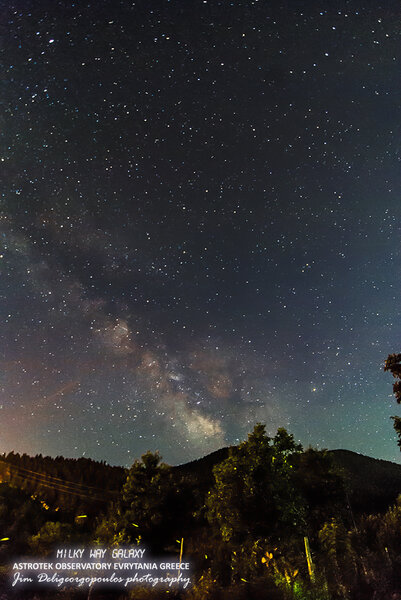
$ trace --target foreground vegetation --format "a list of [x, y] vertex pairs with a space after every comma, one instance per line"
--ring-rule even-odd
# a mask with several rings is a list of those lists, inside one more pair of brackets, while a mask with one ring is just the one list
[[[401, 500], [381, 513], [367, 514], [350, 506], [349, 482], [328, 452], [302, 448], [286, 430], [280, 428], [273, 439], [267, 436], [263, 425], [258, 424], [245, 442], [228, 450], [215, 465], [211, 477], [197, 469], [174, 469], [162, 463], [159, 455], [148, 452], [121, 478], [126, 482], [103, 508], [91, 497], [80, 492], [76, 502], [59, 506], [43, 498], [47, 488], [36, 481], [38, 488], [34, 494], [4, 484], [0, 485], [0, 564], [7, 565], [15, 555], [49, 556], [59, 545], [144, 545], [155, 555], [178, 555], [183, 543], [185, 556], [193, 564], [192, 589], [181, 592], [134, 588], [125, 597], [147, 600], [158, 598], [185, 598], [189, 600], [259, 599], [282, 600], [380, 600], [401, 598]], [[87, 598], [89, 592], [53, 591], [36, 593], [36, 598]], [[14, 596], [4, 572], [1, 591], [9, 598], [34, 598], [34, 592], [26, 590]], [[124, 598], [119, 591], [109, 592], [93, 588], [89, 598]], [[70, 483], [67, 496], [71, 498], [73, 487]], [[115, 470], [116, 484], [122, 472]], [[62, 485], [57, 500], [62, 500]]]

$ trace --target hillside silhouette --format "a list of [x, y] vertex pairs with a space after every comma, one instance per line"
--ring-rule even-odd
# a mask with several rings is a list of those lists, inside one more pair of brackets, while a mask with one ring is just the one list
[[[39, 456], [33, 457], [12, 452], [0, 458], [0, 482], [10, 483], [16, 487], [31, 492], [39, 493], [45, 500], [63, 505], [70, 508], [77, 504], [91, 506], [110, 501], [118, 494], [127, 476], [128, 469], [108, 465], [105, 461], [99, 462], [87, 458], [71, 459], [60, 456], [56, 458]], [[393, 503], [401, 492], [401, 465], [396, 463], [363, 455], [349, 450], [339, 449], [327, 451], [339, 468], [343, 470], [347, 483], [348, 499], [354, 511], [361, 512], [376, 512], [384, 510]], [[213, 468], [228, 458], [230, 447], [223, 447], [198, 459], [172, 467], [172, 472], [179, 476], [192, 480], [197, 487], [204, 490], [210, 488], [214, 481]]]
[[[188, 592], [174, 591], [169, 598], [196, 600], [274, 600], [386, 600], [401, 592], [399, 529], [401, 525], [401, 465], [344, 450], [303, 449], [285, 429], [279, 428], [273, 439], [267, 436], [264, 425], [257, 424], [246, 440], [237, 446], [226, 447], [193, 461], [172, 467], [163, 463], [158, 453], [147, 452], [128, 469], [84, 458], [75, 459], [20, 455], [13, 452], [0, 457], [0, 565], [0, 591], [10, 600], [54, 599], [53, 590], [10, 590], [10, 561], [22, 556], [50, 557], [59, 546], [106, 547], [143, 545], [154, 556], [177, 556], [181, 544], [193, 564], [193, 586]], [[153, 600], [163, 597], [159, 591], [137, 588], [126, 594], [116, 590], [109, 593], [100, 587], [91, 594], [91, 598], [131, 598]], [[69, 589], [56, 596], [66, 600], [82, 598], [79, 590]]]
[[[334, 461], [336, 465], [344, 471], [348, 489], [348, 496], [353, 508], [359, 512], [375, 512], [384, 510], [393, 503], [401, 492], [401, 464], [371, 457], [348, 450], [337, 449], [327, 451]], [[197, 481], [198, 485], [209, 487], [213, 482], [213, 467], [226, 459], [229, 453], [229, 447], [225, 447], [198, 459], [172, 468], [176, 471]]]

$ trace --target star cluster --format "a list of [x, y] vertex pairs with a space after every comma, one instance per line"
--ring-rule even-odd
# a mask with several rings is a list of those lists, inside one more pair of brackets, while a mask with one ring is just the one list
[[306, 445], [345, 448], [392, 460], [398, 453], [389, 417], [394, 411], [390, 380], [380, 370], [386, 355], [399, 350], [401, 173], [399, 144], [401, 44], [400, 6], [391, 0], [383, 6], [365, 2], [339, 2], [194, 0], [84, 1], [13, 0], [2, 7], [2, 110], [0, 139], [1, 199], [0, 301], [1, 331], [0, 380], [0, 450], [95, 458], [126, 465], [149, 448], [158, 448], [167, 462], [183, 462], [244, 438], [257, 421], [266, 422], [269, 433], [284, 425]]

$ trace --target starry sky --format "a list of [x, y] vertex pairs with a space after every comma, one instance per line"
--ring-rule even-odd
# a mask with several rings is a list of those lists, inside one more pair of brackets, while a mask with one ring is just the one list
[[401, 9], [398, 1], [294, 0], [95, 0], [9, 0], [1, 6], [0, 212], [0, 450], [91, 458], [128, 466], [147, 449], [158, 450], [169, 464], [183, 463], [245, 438], [256, 422], [263, 421], [271, 435], [282, 425], [306, 446], [348, 449], [388, 460], [400, 460], [390, 416], [397, 413], [390, 376], [381, 370], [387, 354], [400, 351], [401, 77]]

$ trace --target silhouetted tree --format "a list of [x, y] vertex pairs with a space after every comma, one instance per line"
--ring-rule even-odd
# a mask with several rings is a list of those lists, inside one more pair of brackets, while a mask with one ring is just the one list
[[[401, 402], [401, 354], [391, 354], [386, 359], [384, 367], [384, 371], [390, 371], [396, 380], [393, 386], [393, 390], [397, 403], [400, 404]], [[392, 416], [394, 428], [398, 436], [398, 444], [401, 451], [401, 418], [398, 416]]]
[[214, 468], [215, 486], [209, 493], [206, 501], [208, 521], [217, 526], [224, 541], [242, 542], [246, 539], [253, 540], [273, 535], [284, 534], [290, 530], [295, 531], [304, 521], [304, 506], [300, 495], [295, 488], [293, 475], [294, 471], [292, 457], [302, 451], [302, 446], [295, 443], [294, 438], [281, 427], [273, 439], [266, 435], [265, 426], [259, 423], [249, 435], [248, 440], [236, 447], [230, 449], [229, 457]]
[[175, 478], [171, 467], [161, 462], [161, 458], [158, 452], [154, 453], [147, 451], [140, 459], [135, 461], [130, 469], [119, 500], [109, 511], [109, 515], [99, 523], [95, 536], [99, 541], [111, 543], [128, 543], [145, 542], [152, 550], [159, 552], [186, 532], [190, 526], [192, 503], [190, 498], [189, 487], [182, 478]]

